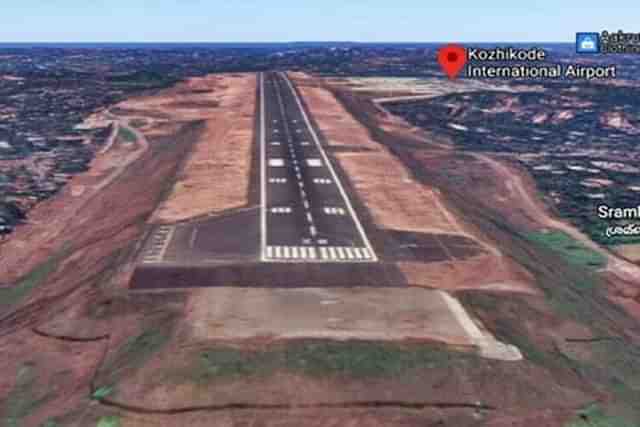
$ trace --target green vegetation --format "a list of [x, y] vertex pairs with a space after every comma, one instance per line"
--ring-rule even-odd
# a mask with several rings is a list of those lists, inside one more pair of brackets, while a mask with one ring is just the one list
[[99, 400], [104, 398], [108, 396], [113, 392], [113, 388], [105, 386], [106, 387], [101, 387], [95, 390], [92, 395], [92, 399]]
[[107, 416], [100, 418], [98, 422], [96, 427], [120, 427], [121, 425], [121, 421], [120, 417], [115, 415], [110, 415], [112, 416]]
[[525, 237], [534, 242], [540, 244], [560, 253], [569, 263], [594, 269], [602, 268], [606, 266], [606, 257], [598, 252], [585, 246], [570, 236], [563, 232], [555, 231], [550, 232], [537, 232], [527, 233]]
[[25, 298], [33, 290], [44, 282], [50, 274], [54, 272], [60, 263], [68, 254], [68, 250], [64, 247], [60, 252], [50, 257], [44, 262], [37, 266], [24, 276], [13, 286], [5, 288], [0, 288], [0, 313], [13, 307]]
[[97, 388], [92, 395], [92, 398], [98, 400], [107, 396], [115, 393], [115, 385], [125, 369], [134, 369], [141, 366], [167, 343], [170, 337], [169, 333], [170, 327], [163, 328], [158, 327], [153, 329], [148, 330], [137, 336], [133, 337], [126, 342], [117, 351], [100, 369], [100, 381], [103, 385]]
[[285, 344], [261, 351], [240, 350], [228, 347], [219, 347], [200, 353], [196, 371], [191, 373], [195, 381], [206, 381], [216, 378], [230, 378], [244, 376], [269, 375], [278, 371], [290, 371], [312, 376], [321, 377], [328, 375], [345, 375], [353, 377], [364, 377], [399, 376], [406, 375], [416, 368], [433, 368], [446, 365], [453, 358], [473, 357], [462, 354], [449, 352], [433, 346], [423, 345], [406, 346], [388, 343], [353, 341], [349, 342], [313, 341], [305, 340]]
[[159, 329], [151, 329], [139, 335], [128, 340], [118, 352], [116, 356], [116, 360], [125, 360], [131, 362], [139, 361], [143, 362], [162, 347], [168, 340], [169, 336]]
[[[524, 236], [502, 221], [495, 219], [489, 227], [501, 234], [509, 255], [535, 275], [537, 285], [543, 292], [557, 315], [570, 318], [579, 323], [588, 326], [595, 337], [611, 337], [601, 341], [577, 343], [590, 357], [584, 358], [579, 356], [581, 352], [546, 351], [540, 348], [540, 343], [532, 340], [531, 332], [521, 328], [522, 318], [531, 322], [544, 318], [543, 312], [528, 303], [522, 298], [509, 298], [469, 293], [462, 298], [466, 306], [478, 313], [485, 313], [492, 317], [491, 313], [500, 312], [500, 316], [492, 321], [491, 330], [499, 340], [517, 345], [529, 360], [554, 372], [573, 371], [586, 382], [609, 392], [615, 397], [614, 401], [606, 406], [607, 415], [618, 408], [623, 408], [625, 418], [639, 422], [640, 416], [640, 347], [619, 336], [619, 325], [628, 325], [632, 321], [621, 307], [611, 303], [603, 289], [599, 276], [593, 272], [593, 266], [583, 261], [590, 256], [583, 253], [569, 255], [560, 251], [557, 246], [572, 245], [571, 240], [556, 234], [549, 236]], [[575, 424], [570, 427], [585, 425], [622, 426], [635, 424], [620, 424], [620, 420], [601, 416], [599, 425], [592, 419], [590, 424]], [[618, 424], [611, 424], [615, 419]]]
[[108, 79], [113, 89], [132, 90], [136, 90], [157, 89], [171, 86], [179, 81], [174, 78], [166, 76], [165, 74], [151, 71], [136, 71], [136, 72], [118, 75], [112, 75], [108, 77]]
[[589, 218], [590, 221], [584, 221], [584, 224], [578, 224], [583, 230], [587, 234], [595, 241], [601, 244], [610, 246], [615, 245], [640, 243], [640, 237], [631, 235], [613, 235], [609, 237], [606, 236], [606, 231], [608, 227], [615, 226], [625, 226], [627, 221], [614, 221], [602, 220], [598, 218]]
[[[453, 208], [496, 243], [503, 253], [530, 272], [535, 278], [536, 287], [544, 293], [545, 301], [549, 302], [552, 313], [529, 297], [517, 295], [465, 292], [459, 294], [465, 307], [473, 311], [499, 340], [518, 346], [527, 360], [544, 368], [562, 383], [564, 378], [579, 378], [586, 387], [613, 396], [604, 409], [609, 418], [604, 416], [599, 419], [617, 427], [621, 425], [640, 425], [640, 389], [639, 385], [640, 347], [621, 333], [624, 329], [634, 330], [638, 323], [622, 308], [611, 301], [600, 276], [593, 270], [599, 265], [604, 265], [603, 259], [570, 239], [556, 235], [546, 236], [523, 234], [521, 228], [507, 221], [502, 213], [478, 197], [474, 190], [475, 186], [458, 186], [450, 177], [437, 173], [442, 169], [421, 167], [409, 149], [403, 149], [400, 138], [391, 136], [375, 126], [374, 112], [368, 110], [351, 97], [337, 93], [338, 97], [345, 107], [370, 129], [373, 137], [393, 149], [394, 153], [416, 173], [416, 178], [422, 182], [440, 188]], [[550, 348], [548, 344], [559, 338], [555, 332], [544, 331], [557, 325], [560, 320], [570, 319], [590, 329], [594, 337], [604, 339], [575, 343], [575, 352], [563, 351], [562, 347]], [[612, 424], [611, 414], [631, 420], [631, 424]], [[570, 427], [607, 424], [595, 424], [593, 416], [590, 424], [576, 424]], [[565, 181], [554, 178], [559, 183], [565, 186]]]
[[118, 139], [126, 143], [133, 143], [137, 141], [137, 136], [130, 128], [120, 126], [118, 133]]
[[578, 412], [575, 420], [570, 421], [565, 427], [637, 427], [637, 426], [617, 417], [607, 415], [600, 406], [596, 404], [593, 404], [579, 411]]
[[15, 385], [0, 408], [0, 413], [4, 414], [4, 426], [9, 427], [20, 427], [22, 418], [32, 413], [38, 407], [47, 401], [52, 397], [48, 392], [42, 393], [42, 388], [37, 386], [36, 381], [37, 377], [34, 363], [27, 362], [23, 364], [17, 372]]

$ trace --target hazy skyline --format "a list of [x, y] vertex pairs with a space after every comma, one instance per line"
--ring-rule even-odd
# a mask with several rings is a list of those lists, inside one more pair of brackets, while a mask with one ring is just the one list
[[626, 30], [637, 31], [637, 2], [622, 0], [608, 5], [598, 2], [544, 0], [533, 3], [498, 0], [477, 2], [468, 6], [443, 1], [430, 6], [425, 1], [327, 0], [311, 3], [287, 0], [228, 2], [217, 4], [203, 0], [119, 0], [103, 1], [57, 0], [25, 0], [4, 5], [0, 19], [0, 42], [222, 42], [337, 41], [388, 42], [411, 41], [419, 42], [440, 41], [572, 41], [578, 31]]

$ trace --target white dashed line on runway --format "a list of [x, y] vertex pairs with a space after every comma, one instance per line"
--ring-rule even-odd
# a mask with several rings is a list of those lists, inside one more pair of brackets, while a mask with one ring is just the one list
[[323, 165], [321, 159], [315, 158], [309, 158], [311, 159], [307, 159], [307, 165], [310, 167], [322, 167]]
[[274, 167], [284, 167], [285, 164], [284, 159], [280, 158], [272, 158], [268, 160], [268, 162], [269, 166]]
[[285, 178], [269, 178], [268, 182], [271, 183], [273, 183], [282, 184], [287, 182], [287, 179]]

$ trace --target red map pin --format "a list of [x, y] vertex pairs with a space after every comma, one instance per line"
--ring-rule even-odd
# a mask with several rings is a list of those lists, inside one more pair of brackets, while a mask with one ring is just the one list
[[441, 66], [450, 79], [454, 79], [466, 64], [467, 60], [466, 48], [456, 44], [449, 44], [439, 49], [438, 54], [438, 61]]

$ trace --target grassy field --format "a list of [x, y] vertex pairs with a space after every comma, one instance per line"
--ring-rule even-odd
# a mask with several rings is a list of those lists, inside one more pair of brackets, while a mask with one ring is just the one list
[[450, 352], [428, 345], [406, 345], [372, 342], [342, 342], [303, 340], [289, 343], [258, 351], [240, 350], [229, 347], [216, 347], [199, 353], [195, 366], [187, 375], [196, 381], [209, 381], [215, 379], [249, 376], [267, 376], [280, 371], [288, 371], [316, 377], [323, 377], [329, 375], [344, 375], [357, 378], [392, 376], [396, 377], [408, 374], [415, 368], [432, 368], [445, 365], [454, 358], [468, 358], [473, 356]]
[[10, 309], [20, 302], [33, 290], [45, 281], [48, 276], [55, 271], [60, 263], [68, 254], [68, 250], [64, 249], [52, 256], [44, 262], [36, 267], [23, 277], [13, 286], [0, 289], [0, 314]]
[[128, 340], [110, 357], [105, 362], [100, 368], [97, 387], [93, 392], [91, 397], [96, 401], [116, 393], [116, 385], [118, 381], [127, 370], [134, 369], [143, 365], [147, 361], [169, 341], [171, 328], [168, 324], [163, 327], [159, 327], [146, 330], [139, 335], [133, 337]]
[[599, 269], [605, 267], [607, 262], [605, 256], [583, 245], [565, 233], [556, 231], [550, 232], [536, 232], [528, 233], [524, 236], [534, 242], [542, 245], [557, 252], [569, 262], [569, 263], [593, 269]]
[[575, 419], [566, 424], [565, 427], [637, 427], [637, 426], [617, 417], [607, 415], [603, 409], [598, 404], [593, 404], [579, 411], [576, 415]]
[[100, 418], [100, 419], [97, 424], [97, 427], [119, 427], [121, 426], [120, 417], [118, 416], [107, 416]]

